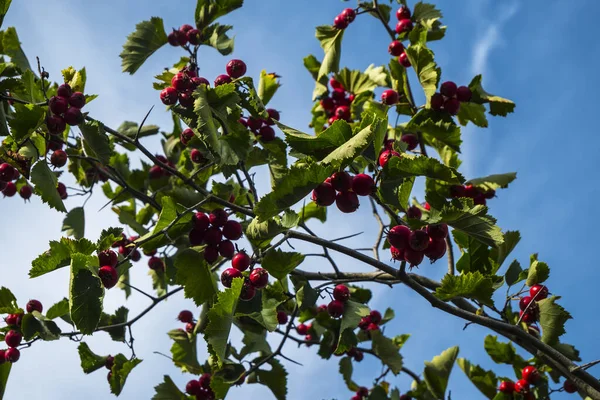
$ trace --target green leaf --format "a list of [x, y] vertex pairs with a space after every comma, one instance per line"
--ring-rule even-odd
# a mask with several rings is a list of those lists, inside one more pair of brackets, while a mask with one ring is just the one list
[[456, 152], [460, 152], [460, 146], [462, 142], [461, 138], [460, 127], [456, 125], [454, 119], [447, 113], [438, 112], [428, 109], [423, 109], [413, 116], [413, 117], [406, 126], [406, 130], [411, 132], [418, 131], [422, 132], [426, 141], [438, 149], [437, 141], [446, 145]]
[[31, 67], [27, 58], [21, 47], [21, 43], [19, 39], [15, 27], [8, 27], [0, 36], [2, 45], [1, 46], [2, 54], [6, 54], [11, 58], [11, 62], [17, 66], [21, 71], [31, 70]]
[[258, 83], [257, 92], [264, 106], [266, 106], [273, 96], [277, 90], [281, 85], [278, 81], [275, 74], [270, 74], [265, 71], [267, 70], [262, 70], [260, 74], [259, 85]]
[[488, 246], [461, 231], [454, 231], [454, 240], [458, 245], [462, 253], [461, 257], [456, 263], [456, 268], [460, 273], [474, 272], [478, 271], [486, 275], [493, 273], [493, 267], [490, 261], [490, 251]]
[[207, 26], [217, 19], [241, 7], [243, 3], [243, 0], [197, 0], [195, 15], [196, 26], [201, 27]]
[[491, 298], [494, 292], [492, 279], [483, 275], [478, 271], [475, 272], [470, 272], [459, 275], [452, 275], [448, 274], [442, 279], [441, 286], [436, 289], [435, 294], [438, 298], [444, 301], [448, 301], [458, 297], [462, 297], [477, 300], [487, 305], [494, 304]]
[[[152, 232], [139, 238], [138, 241], [143, 241], [152, 236], [159, 235], [142, 244], [143, 250], [153, 250], [170, 243], [171, 239], [175, 239], [189, 231], [191, 227], [192, 214], [188, 213], [179, 218], [178, 217], [186, 208], [176, 203], [171, 197], [166, 196], [161, 199], [162, 210]], [[159, 234], [166, 229], [166, 234]], [[173, 223], [176, 218], [178, 218], [177, 222]]]
[[460, 106], [457, 116], [459, 122], [462, 126], [466, 126], [470, 121], [474, 124], [479, 127], [488, 127], [488, 121], [485, 114], [486, 110], [484, 106], [480, 104], [467, 102], [462, 102]]
[[435, 20], [442, 18], [443, 16], [440, 10], [437, 9], [435, 5], [426, 3], [419, 1], [414, 6], [412, 12], [412, 20], [423, 23], [427, 25], [426, 21]]
[[102, 251], [110, 248], [114, 242], [118, 241], [122, 238], [121, 233], [122, 235], [123, 229], [121, 228], [112, 227], [107, 229], [102, 230], [102, 231], [96, 245], [98, 251]]
[[87, 78], [86, 70], [85, 67], [78, 71], [73, 67], [71, 66], [62, 70], [61, 73], [63, 77], [65, 83], [69, 85], [74, 92], [85, 92], [85, 85]]
[[328, 25], [323, 26], [318, 26], [316, 29], [316, 37], [319, 41], [322, 48], [325, 54], [317, 76], [317, 81], [319, 81], [333, 72], [338, 72], [341, 55], [341, 47], [344, 30], [340, 30]]
[[152, 17], [150, 21], [145, 21], [141, 22], [136, 25], [136, 30], [128, 36], [126, 42], [123, 46], [123, 50], [119, 56], [122, 60], [122, 71], [134, 74], [151, 55], [162, 46], [167, 43], [167, 35], [165, 31], [162, 18]]
[[84, 237], [85, 224], [84, 207], [77, 207], [70, 210], [63, 221], [63, 225], [61, 231], [66, 233], [67, 236], [72, 236], [76, 239], [80, 239]]
[[344, 68], [335, 75], [336, 79], [341, 83], [346, 91], [357, 95], [364, 92], [371, 92], [377, 88], [382, 82], [385, 82], [386, 72], [383, 66], [376, 67], [371, 64], [365, 73], [358, 70], [351, 70]]
[[502, 265], [505, 260], [519, 242], [521, 238], [519, 231], [508, 231], [503, 234], [504, 238], [504, 242], [499, 246], [495, 248], [490, 251], [490, 257], [496, 261], [498, 268]]
[[352, 331], [356, 329], [362, 317], [369, 315], [370, 311], [366, 305], [349, 300], [344, 305], [344, 312], [341, 319], [340, 331], [339, 337], [338, 346], [335, 353], [338, 353], [349, 350], [348, 346], [344, 346], [344, 342], [342, 339], [344, 335], [346, 330]]
[[71, 268], [69, 292], [69, 309], [71, 317], [76, 327], [84, 334], [92, 334], [97, 326], [101, 316], [103, 305], [104, 289], [99, 278], [92, 273], [88, 268], [89, 258], [81, 254], [73, 254], [71, 257]]
[[140, 130], [138, 124], [138, 123], [130, 121], [124, 121], [117, 130], [120, 133], [133, 139], [137, 136], [138, 138], [155, 135], [159, 132], [160, 128], [156, 125], [144, 125]]
[[249, 330], [244, 330], [244, 336], [242, 341], [245, 345], [240, 352], [239, 357], [240, 360], [249, 354], [256, 352], [262, 352], [268, 354], [273, 353], [266, 339], [266, 331], [263, 330], [261, 333], [255, 333]]
[[[6, 16], [12, 0], [0, 0], [0, 27], [1, 27], [5, 16]], [[0, 398], [2, 398], [2, 392], [0, 392]], [[4, 385], [0, 384], [0, 388]]]
[[523, 271], [520, 264], [517, 260], [514, 260], [510, 265], [505, 274], [505, 280], [507, 284], [507, 285], [511, 286], [520, 281], [521, 279], [521, 274]]
[[389, 367], [392, 372], [395, 375], [399, 374], [403, 365], [403, 359], [399, 352], [400, 348], [394, 344], [392, 340], [386, 337], [378, 330], [374, 331], [371, 331], [372, 347], [373, 351], [381, 361], [384, 364]]
[[469, 86], [473, 94], [471, 102], [482, 104], [488, 103], [490, 106], [490, 114], [496, 116], [506, 116], [510, 113], [514, 112], [515, 107], [515, 103], [510, 100], [497, 96], [491, 94], [485, 91], [481, 84], [482, 78], [481, 74], [474, 77]]
[[50, 241], [50, 249], [43, 253], [32, 262], [32, 267], [29, 273], [29, 278], [35, 278], [70, 264], [71, 255], [77, 253], [88, 255], [92, 254], [96, 250], [96, 246], [87, 239], [75, 240], [64, 238], [59, 241]]
[[553, 347], [571, 360], [577, 362], [582, 361], [580, 357], [580, 352], [573, 345], [562, 343], [554, 343]]
[[287, 372], [281, 363], [276, 359], [271, 359], [268, 363], [272, 368], [269, 370], [260, 369], [256, 371], [258, 382], [268, 387], [271, 391], [277, 400], [286, 400], [287, 392]]
[[278, 127], [284, 132], [288, 145], [295, 151], [307, 155], [313, 156], [318, 160], [322, 160], [335, 150], [350, 140], [353, 135], [351, 126], [345, 121], [341, 120], [337, 120], [323, 132], [316, 136], [303, 133], [277, 122]]
[[204, 332], [204, 336], [209, 348], [210, 353], [215, 356], [219, 366], [221, 366], [225, 360], [229, 335], [233, 321], [233, 315], [237, 305], [243, 284], [243, 279], [239, 278], [234, 278], [231, 288], [218, 293], [218, 300], [208, 312], [208, 316], [209, 322]]
[[31, 171], [31, 181], [35, 186], [35, 192], [41, 197], [43, 202], [48, 204], [50, 207], [62, 212], [66, 212], [66, 209], [62, 200], [57, 190], [57, 184], [58, 182], [55, 174], [51, 171], [46, 163], [42, 161], [38, 161], [33, 167]]
[[442, 400], [445, 398], [445, 394], [450, 374], [455, 361], [459, 352], [459, 348], [456, 346], [446, 350], [439, 355], [434, 357], [430, 362], [425, 361], [425, 368], [423, 373], [426, 384], [432, 394], [438, 399]]
[[152, 399], [153, 400], [187, 400], [188, 397], [182, 392], [181, 392], [177, 386], [168, 375], [164, 375], [164, 382], [154, 387], [156, 392]]
[[126, 382], [126, 380], [129, 374], [136, 366], [142, 362], [142, 360], [135, 358], [131, 360], [127, 360], [125, 356], [121, 354], [117, 354], [114, 359], [114, 364], [111, 370], [112, 375], [109, 381], [111, 392], [112, 393], [118, 396], [121, 392]]
[[50, 320], [65, 316], [69, 314], [69, 303], [67, 298], [63, 298], [62, 300], [56, 303], [47, 310], [46, 314], [46, 318], [50, 319]]
[[319, 297], [319, 293], [311, 287], [310, 283], [306, 279], [295, 276], [290, 276], [296, 290], [296, 299], [298, 306], [300, 310], [305, 310], [309, 309], [314, 306], [316, 302]]
[[171, 348], [172, 359], [175, 365], [180, 368], [184, 372], [192, 373], [197, 375], [201, 373], [201, 368], [198, 362], [196, 343], [196, 335], [189, 335], [184, 330], [176, 329], [168, 332], [169, 336], [174, 342]]
[[[102, 313], [99, 325], [102, 326], [108, 326], [124, 324], [128, 319], [128, 313], [129, 311], [126, 307], [122, 306], [116, 310], [114, 314], [110, 315], [105, 313]], [[125, 342], [125, 326], [118, 327], [113, 327], [105, 330], [111, 337], [113, 341], [121, 342]], [[122, 264], [119, 269], [123, 268]]]
[[446, 166], [435, 159], [423, 156], [415, 156], [403, 155], [400, 157], [392, 157], [386, 164], [383, 169], [383, 176], [382, 180], [395, 181], [401, 179], [419, 176], [423, 176], [451, 183], [460, 184], [464, 179], [458, 172], [453, 169]]
[[192, 298], [198, 307], [208, 301], [211, 301], [217, 293], [217, 285], [210, 271], [210, 267], [206, 262], [203, 255], [192, 249], [186, 249], [177, 254], [174, 262], [176, 270], [176, 281], [184, 287], [185, 298]]
[[499, 342], [497, 337], [492, 335], [487, 335], [484, 341], [484, 347], [489, 356], [491, 357], [494, 362], [512, 365], [516, 368], [522, 368], [527, 364], [520, 355], [519, 356], [511, 342], [507, 343]]
[[423, 88], [428, 106], [431, 96], [436, 92], [441, 74], [441, 70], [434, 61], [434, 54], [431, 50], [427, 48], [425, 44], [419, 43], [409, 45], [405, 50], [413, 68], [414, 69]]
[[[247, 238], [256, 246], [260, 248], [264, 247], [269, 244], [272, 238], [285, 231], [297, 225], [300, 217], [291, 211], [284, 213], [283, 218], [276, 216], [265, 221], [261, 222], [255, 217], [248, 226], [245, 233]], [[286, 219], [286, 215], [294, 215], [293, 220]]]
[[286, 276], [303, 262], [305, 257], [301, 253], [291, 252], [284, 252], [278, 249], [271, 250], [263, 258], [261, 262], [262, 267], [266, 269], [272, 276], [280, 280], [285, 278]]
[[[46, 112], [44, 107], [32, 104], [25, 104], [15, 103], [13, 106], [15, 111], [14, 118], [10, 119], [8, 123], [10, 127], [12, 136], [16, 142], [21, 142], [43, 124]], [[40, 156], [39, 154], [36, 158]]]
[[537, 260], [536, 256], [532, 261], [531, 265], [530, 265], [526, 282], [527, 286], [532, 286], [541, 283], [545, 281], [549, 278], [550, 271], [549, 267], [545, 262], [541, 262]]
[[106, 361], [107, 357], [100, 356], [92, 352], [87, 343], [81, 342], [78, 347], [78, 351], [80, 358], [82, 368], [84, 373], [88, 374], [97, 370], [105, 366]]
[[358, 386], [352, 379], [353, 370], [352, 359], [347, 356], [340, 359], [339, 366], [339, 372], [342, 376], [347, 386], [350, 391], [358, 391]]
[[332, 167], [314, 164], [308, 165], [293, 165], [276, 186], [273, 191], [262, 198], [255, 206], [255, 211], [260, 220], [264, 221], [278, 214], [282, 211], [292, 206], [309, 194], [314, 188], [330, 176], [334, 169]]
[[542, 330], [542, 342], [552, 345], [558, 343], [558, 338], [566, 332], [564, 328], [566, 321], [572, 318], [569, 312], [568, 312], [561, 306], [555, 303], [555, 301], [561, 298], [558, 296], [554, 296], [537, 302], [539, 309], [539, 319]]
[[314, 202], [310, 202], [307, 204], [305, 204], [298, 214], [300, 218], [299, 223], [304, 223], [309, 220], [314, 218], [322, 222], [325, 222], [327, 218], [327, 207], [323, 207], [318, 205]]
[[9, 289], [5, 287], [0, 287], [0, 314], [8, 314], [17, 312], [19, 308], [18, 307], [17, 301], [15, 297]]
[[222, 25], [218, 23], [214, 23], [203, 30], [201, 36], [205, 40], [202, 40], [202, 44], [215, 48], [220, 54], [224, 55], [228, 55], [232, 53], [234, 49], [234, 39], [229, 37], [226, 32], [230, 31], [233, 27], [230, 25]]
[[[375, 386], [371, 391], [368, 397], [368, 400], [386, 400], [388, 399], [387, 395], [387, 391], [384, 387], [380, 386]], [[383, 386], [384, 382], [382, 382]]]
[[517, 172], [510, 172], [508, 173], [491, 175], [484, 177], [480, 178], [472, 179], [465, 183], [476, 186], [482, 188], [486, 190], [491, 189], [495, 190], [499, 188], [507, 188], [510, 183], [514, 181], [517, 177]]
[[41, 315], [39, 312], [35, 311], [32, 313], [28, 313], [23, 316], [21, 327], [24, 339], [28, 341], [39, 335], [42, 340], [49, 341], [60, 339], [61, 330], [54, 322]]
[[332, 152], [320, 162], [324, 164], [328, 164], [333, 166], [337, 169], [341, 169], [347, 166], [365, 151], [373, 141], [376, 136], [379, 136], [377, 132], [384, 132], [387, 128], [387, 121], [375, 117], [370, 125], [366, 126], [345, 143]]
[[112, 150], [109, 141], [108, 136], [105, 131], [103, 125], [96, 121], [94, 122], [87, 122], [79, 126], [83, 136], [85, 144], [92, 154], [89, 156], [95, 157], [103, 163], [108, 165], [110, 159], [113, 151]]
[[457, 363], [459, 366], [475, 386], [489, 399], [493, 399], [497, 392], [498, 380], [494, 372], [485, 370], [476, 364], [472, 364], [467, 360], [463, 358], [458, 358]]
[[4, 362], [6, 363], [0, 364], [0, 399], [2, 399], [5, 393], [7, 383], [11, 368], [12, 364], [13, 363]]

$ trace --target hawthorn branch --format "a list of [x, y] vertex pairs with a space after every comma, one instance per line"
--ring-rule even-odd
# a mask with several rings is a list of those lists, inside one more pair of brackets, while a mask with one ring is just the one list
[[[326, 246], [322, 246], [323, 250], [324, 257], [329, 261], [336, 274], [336, 275], [340, 276], [340, 271], [337, 265], [329, 253], [329, 252]], [[313, 231], [309, 229], [305, 222], [302, 222], [298, 224], [301, 227], [307, 232], [314, 237], [318, 237], [317, 236]], [[287, 231], [289, 232], [287, 233], [291, 232], [293, 231]], [[290, 237], [290, 235], [287, 236]]]
[[446, 238], [445, 239], [447, 251], [448, 265], [448, 274], [453, 275], [455, 274], [455, 264], [453, 251], [453, 247], [451, 239], [450, 232], [448, 232], [448, 234]]
[[245, 166], [245, 162], [240, 162], [239, 165], [240, 170], [241, 170], [245, 177], [251, 192], [254, 199], [254, 201], [258, 201], [259, 199], [257, 191], [253, 180]]

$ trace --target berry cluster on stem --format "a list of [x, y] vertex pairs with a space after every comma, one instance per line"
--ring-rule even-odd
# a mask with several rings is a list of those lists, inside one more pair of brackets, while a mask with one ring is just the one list
[[[409, 227], [402, 225], [397, 225], [391, 228], [387, 235], [387, 239], [391, 246], [390, 251], [393, 259], [399, 261], [406, 261], [411, 267], [418, 266], [426, 256], [433, 262], [443, 257], [446, 252], [446, 244], [445, 240], [448, 235], [448, 228], [446, 224], [427, 225], [424, 229], [411, 230]], [[417, 209], [420, 217], [421, 212], [418, 208], [414, 207], [412, 212], [414, 217]], [[406, 215], [410, 218], [411, 207]]]
[[203, 212], [198, 212], [193, 215], [193, 227], [188, 236], [191, 246], [197, 246], [206, 245], [203, 254], [207, 263], [212, 264], [221, 256], [228, 259], [234, 258], [236, 250], [233, 242], [238, 240], [242, 237], [243, 229], [240, 223], [234, 220], [230, 220], [227, 212], [219, 207], [207, 214]]
[[317, 205], [326, 207], [331, 205], [335, 202], [339, 210], [345, 213], [351, 213], [356, 211], [360, 207], [358, 196], [367, 196], [373, 193], [375, 187], [375, 183], [372, 177], [366, 174], [358, 174], [353, 176], [343, 170], [335, 173], [314, 189], [312, 193], [312, 199]]
[[436, 111], [443, 110], [454, 116], [459, 112], [461, 103], [469, 102], [471, 100], [472, 94], [471, 90], [466, 86], [457, 87], [455, 83], [451, 81], [446, 81], [440, 85], [440, 91], [433, 94], [430, 100], [431, 108]]

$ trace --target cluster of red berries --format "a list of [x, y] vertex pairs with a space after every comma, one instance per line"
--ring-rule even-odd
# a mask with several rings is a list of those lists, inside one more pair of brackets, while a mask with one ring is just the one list
[[390, 251], [393, 259], [395, 260], [408, 262], [411, 266], [418, 266], [426, 255], [432, 262], [443, 257], [446, 252], [446, 245], [445, 240], [448, 234], [448, 228], [446, 224], [427, 225], [424, 229], [412, 230], [406, 226], [401, 225], [397, 225], [391, 228], [388, 233], [387, 239], [391, 246]]
[[515, 392], [523, 396], [524, 400], [534, 400], [535, 396], [531, 392], [531, 385], [535, 385], [540, 381], [541, 377], [537, 368], [533, 366], [525, 366], [521, 372], [521, 378], [515, 382], [507, 380], [500, 383], [498, 390], [503, 393], [512, 395]]
[[196, 68], [193, 64], [182, 69], [181, 71], [174, 75], [171, 81], [171, 85], [161, 91], [160, 96], [161, 101], [166, 105], [175, 105], [179, 100], [180, 106], [188, 108], [193, 107], [194, 103], [194, 99], [192, 94], [195, 89], [201, 84], [209, 85], [209, 81], [205, 78], [197, 76]]
[[[407, 6], [403, 6], [397, 10], [396, 15], [398, 21], [395, 28], [396, 33], [400, 35], [401, 34], [409, 32], [413, 29], [414, 25], [411, 19], [411, 11]], [[405, 51], [404, 45], [399, 40], [394, 40], [388, 47], [388, 52], [393, 56], [398, 57], [398, 61], [403, 67], [408, 68], [412, 66]]]
[[180, 46], [186, 46], [188, 43], [192, 45], [196, 46], [200, 44], [202, 40], [200, 30], [199, 30], [188, 24], [184, 24], [178, 29], [173, 28], [172, 32], [169, 33], [167, 37], [168, 42], [170, 45], [175, 47]]
[[358, 388], [354, 396], [352, 396], [350, 400], [362, 400], [368, 398], [369, 394], [369, 389], [366, 387], [362, 386]]
[[372, 177], [366, 174], [358, 174], [353, 176], [343, 170], [335, 173], [314, 189], [312, 193], [312, 199], [318, 206], [330, 206], [335, 202], [339, 210], [345, 213], [351, 213], [355, 211], [360, 207], [358, 196], [367, 196], [371, 194], [375, 188], [375, 183]]
[[212, 400], [216, 399], [215, 393], [213, 391], [210, 386], [211, 378], [211, 373], [203, 373], [198, 380], [190, 380], [186, 385], [185, 392], [193, 396], [196, 396], [196, 400]]
[[193, 227], [188, 236], [192, 246], [199, 246], [205, 243], [204, 255], [204, 259], [210, 264], [214, 263], [220, 255], [225, 258], [234, 258], [236, 249], [232, 241], [237, 241], [242, 237], [243, 231], [242, 225], [238, 221], [230, 220], [227, 212], [220, 208], [212, 210], [208, 215], [202, 212], [195, 213], [193, 217]]
[[238, 278], [245, 278], [240, 296], [240, 300], [248, 301], [254, 298], [256, 291], [264, 288], [268, 285], [269, 277], [268, 271], [259, 267], [253, 267], [246, 278], [242, 273], [250, 267], [252, 261], [249, 255], [244, 251], [239, 251], [232, 259], [232, 267], [225, 269], [222, 273], [220, 278], [222, 285], [230, 289], [233, 279]]
[[408, 68], [412, 66], [405, 51], [405, 47], [404, 47], [403, 43], [397, 40], [394, 40], [389, 44], [388, 49], [389, 54], [395, 57], [398, 57], [398, 61], [403, 67]]
[[376, 310], [372, 310], [368, 316], [362, 317], [358, 325], [359, 328], [364, 331], [373, 331], [381, 329], [379, 326], [382, 321], [382, 316], [380, 312]]
[[336, 285], [333, 291], [333, 299], [327, 306], [327, 310], [329, 314], [332, 318], [339, 318], [343, 315], [345, 307], [345, 303], [349, 300], [350, 296], [350, 291], [348, 287], [342, 284], [338, 284], [340, 285]]
[[109, 370], [108, 374], [107, 375], [107, 379], [110, 383], [110, 381], [112, 377], [112, 368], [114, 365], [114, 358], [112, 355], [108, 355], [106, 358], [105, 362], [104, 367]]
[[[6, 334], [4, 340], [9, 349], [0, 349], [0, 365], [6, 362], [13, 363], [17, 362], [20, 358], [20, 352], [17, 347], [21, 344], [23, 337], [21, 330], [21, 324], [23, 316], [22, 312], [17, 314], [9, 314], [5, 319], [6, 324], [11, 328]], [[43, 309], [43, 306], [41, 302], [37, 300], [30, 300], [26, 306], [26, 310], [29, 314], [35, 311], [41, 313]]]
[[470, 102], [472, 95], [472, 93], [469, 87], [463, 86], [458, 87], [453, 81], [446, 81], [440, 85], [440, 91], [432, 95], [430, 103], [432, 109], [437, 111], [444, 110], [453, 116], [459, 113], [461, 102]]
[[539, 317], [539, 308], [536, 302], [541, 300], [546, 299], [549, 293], [547, 286], [537, 284], [530, 287], [529, 292], [529, 296], [525, 296], [521, 298], [519, 302], [520, 314], [521, 321], [525, 322], [526, 324], [530, 324], [536, 322]]
[[[378, 157], [378, 164], [382, 169], [392, 157], [401, 157], [401, 154], [393, 149], [394, 140], [386, 140], [384, 144], [384, 149], [380, 153]], [[411, 136], [406, 138], [406, 142], [408, 146], [409, 145], [408, 140], [411, 146], [413, 144]], [[410, 146], [406, 148], [410, 150]], [[403, 138], [404, 140], [404, 136], [408, 136], [404, 134]], [[417, 142], [414, 147], [416, 147]], [[409, 134], [413, 136], [415, 135]], [[418, 143], [418, 138], [417, 141]]]
[[[195, 134], [191, 128], [186, 128], [181, 132], [180, 137], [180, 143], [185, 147], [187, 147], [192, 139], [194, 138]], [[196, 148], [192, 148], [190, 152], [190, 160], [195, 164], [203, 164], [206, 160], [204, 156], [201, 151]]]
[[185, 329], [186, 332], [190, 334], [192, 333], [195, 327], [193, 314], [191, 311], [187, 310], [182, 310], [178, 315], [177, 319], [181, 322], [186, 324]]
[[[15, 195], [17, 191], [17, 187], [15, 181], [19, 179], [20, 175], [16, 168], [11, 165], [7, 163], [2, 163], [0, 166], [0, 191], [3, 193], [4, 197], [11, 197]], [[33, 192], [32, 187], [25, 183], [19, 190], [19, 195], [25, 200], [29, 200]]]
[[337, 120], [344, 120], [348, 122], [352, 122], [350, 105], [355, 100], [355, 95], [346, 91], [341, 82], [340, 82], [333, 77], [330, 77], [329, 84], [332, 89], [330, 93], [320, 99], [320, 104], [328, 118], [329, 125], [331, 125]]
[[[100, 267], [98, 273], [103, 285], [106, 289], [110, 289], [116, 285], [118, 281], [118, 273], [117, 269], [118, 261], [118, 256], [113, 250], [107, 249], [108, 250], [99, 251], [97, 255]], [[128, 257], [131, 261], [138, 262], [141, 258], [141, 252], [136, 248], [129, 245], [139, 238], [136, 236], [132, 236], [128, 238], [125, 234], [122, 234], [122, 238], [114, 242], [111, 247], [114, 248], [118, 248], [118, 252], [124, 257]], [[155, 251], [146, 254], [152, 256], [157, 252]], [[158, 259], [159, 260], [162, 264], [162, 260]], [[164, 263], [162, 268], [164, 269]]]
[[66, 83], [59, 86], [57, 90], [57, 95], [49, 98], [49, 108], [52, 114], [47, 116], [46, 123], [48, 130], [51, 134], [60, 135], [65, 129], [67, 124], [71, 126], [78, 125], [84, 121], [84, 117], [80, 109], [87, 103], [84, 94], [80, 92], [73, 92], [70, 86]]
[[348, 25], [354, 21], [356, 17], [356, 11], [351, 8], [345, 8], [339, 15], [334, 18], [333, 24], [336, 29], [343, 30], [348, 27]]
[[[299, 335], [303, 335], [306, 342], [311, 342], [314, 340], [313, 335], [309, 333], [312, 329], [312, 324], [310, 323], [307, 324], [301, 323], [300, 324], [296, 326], [296, 330]], [[311, 343], [307, 343], [307, 347], [311, 345]]]
[[[149, 179], [159, 179], [166, 176], [170, 176], [170, 172], [164, 169], [159, 165], [153, 165], [149, 170]], [[169, 160], [164, 156], [160, 155], [156, 155], [155, 158], [164, 164], [166, 164], [172, 168], [176, 168], [175, 167], [174, 163]]]
[[255, 136], [258, 139], [262, 142], [272, 142], [275, 138], [275, 131], [272, 127], [275, 123], [275, 121], [280, 121], [280, 112], [274, 109], [270, 108], [266, 110], [269, 116], [268, 119], [257, 118], [250, 116], [247, 119], [242, 117], [238, 120], [242, 125], [251, 131]]
[[486, 205], [488, 199], [494, 198], [496, 193], [495, 190], [491, 189], [484, 191], [482, 189], [472, 185], [452, 185], [450, 188], [450, 194], [449, 192], [451, 198], [457, 198], [464, 197], [473, 199], [475, 205]]

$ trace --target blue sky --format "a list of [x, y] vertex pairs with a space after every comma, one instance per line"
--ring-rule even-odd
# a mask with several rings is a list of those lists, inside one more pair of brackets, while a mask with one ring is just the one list
[[[502, 229], [520, 230], [523, 239], [513, 254], [525, 265], [530, 253], [536, 252], [553, 268], [548, 284], [552, 293], [564, 296], [561, 302], [573, 315], [563, 340], [579, 347], [585, 362], [600, 358], [595, 341], [598, 326], [594, 303], [588, 294], [600, 276], [594, 254], [581, 246], [592, 241], [597, 230], [589, 223], [600, 218], [595, 202], [600, 193], [595, 176], [600, 166], [596, 152], [600, 145], [595, 120], [598, 88], [596, 67], [600, 58], [600, 48], [592, 33], [600, 2], [522, 1], [463, 0], [437, 3], [445, 15], [444, 21], [449, 27], [445, 40], [432, 46], [446, 78], [466, 85], [475, 74], [483, 73], [485, 89], [516, 101], [516, 113], [507, 118], [490, 119], [490, 129], [465, 129], [461, 172], [470, 178], [518, 170], [518, 180], [489, 204]], [[25, 50], [31, 61], [38, 55], [54, 80], [67, 65], [88, 68], [87, 92], [101, 95], [87, 107], [91, 115], [116, 128], [124, 119], [140, 121], [153, 104], [158, 106], [148, 120], [170, 130], [170, 121], [151, 86], [152, 76], [182, 56], [178, 50], [164, 47], [132, 77], [121, 73], [119, 55], [122, 44], [137, 22], [153, 16], [163, 16], [167, 27], [193, 22], [194, 0], [176, 2], [118, 1], [91, 2], [30, 0], [14, 2], [3, 26], [16, 26]], [[282, 74], [283, 85], [272, 104], [282, 111], [282, 123], [307, 130], [313, 81], [302, 65], [302, 58], [311, 53], [323, 57], [313, 32], [316, 25], [329, 24], [346, 4], [335, 0], [307, 0], [292, 3], [275, 0], [247, 0], [245, 7], [224, 19], [235, 26], [236, 44], [235, 57], [246, 60], [249, 75], [256, 77], [262, 68]], [[0, 230], [1, 284], [11, 288], [23, 304], [30, 298], [39, 298], [47, 307], [67, 294], [68, 278], [65, 270], [31, 281], [26, 276], [32, 259], [47, 248], [48, 241], [59, 238], [62, 215], [47, 209], [36, 199], [25, 205], [18, 197], [0, 200], [3, 217], [16, 216]], [[496, 367], [482, 349], [486, 329], [472, 326], [463, 331], [464, 323], [431, 308], [424, 300], [402, 287], [376, 289], [373, 307], [382, 309], [391, 304], [396, 310], [397, 319], [385, 329], [388, 335], [412, 333], [403, 351], [407, 367], [420, 372], [424, 362], [454, 344], [461, 347], [460, 355], [487, 368]], [[27, 350], [13, 370], [5, 398], [86, 398], [90, 400], [110, 398], [103, 370], [85, 377], [79, 366], [75, 343], [64, 340], [53, 343], [39, 343]], [[134, 324], [137, 354], [145, 360], [130, 377], [121, 397], [125, 399], [151, 398], [154, 386], [168, 373], [182, 388], [188, 379], [153, 351], [168, 353], [170, 344], [165, 331], [180, 326], [173, 320], [179, 309], [192, 307], [192, 303], [178, 296], [157, 307], [152, 316]], [[285, 363], [293, 377], [289, 385], [290, 399], [343, 399], [351, 397], [337, 371], [337, 360], [323, 361], [311, 351], [290, 346], [285, 354], [305, 364], [303, 368]], [[388, 62], [388, 37], [376, 20], [365, 14], [347, 29], [342, 52], [342, 65], [355, 69]], [[329, 238], [360, 231], [364, 234], [346, 244], [360, 248], [373, 237], [376, 226], [370, 219], [368, 207], [346, 219], [332, 209], [333, 224], [314, 228]], [[86, 206], [86, 235], [95, 239], [102, 228], [118, 224], [110, 210], [98, 211], [106, 199], [98, 194]], [[201, 50], [201, 72], [211, 80], [223, 71], [228, 58], [210, 49]], [[475, 399], [481, 396], [457, 367], [449, 384], [454, 399]], [[367, 386], [379, 372], [379, 365], [368, 358], [355, 368], [355, 381]], [[127, 352], [127, 348], [99, 335], [86, 341], [99, 353]], [[264, 388], [254, 385], [232, 390], [230, 398], [272, 397]], [[419, 269], [427, 277], [441, 279], [445, 270], [444, 261]], [[123, 293], [114, 290], [105, 297], [106, 310], [112, 310], [124, 303]], [[144, 264], [133, 270], [133, 283], [151, 289]], [[146, 306], [144, 299], [135, 296], [127, 304], [132, 315]], [[335, 257], [347, 270], [365, 270], [347, 258]], [[410, 381], [402, 375], [389, 380], [405, 391]], [[81, 204], [81, 197], [67, 200], [68, 209]], [[265, 194], [267, 179], [260, 179], [258, 190]], [[328, 268], [312, 260], [311, 269]], [[508, 369], [497, 369], [501, 375], [512, 376]], [[157, 150], [157, 143], [150, 140], [148, 146]], [[201, 356], [205, 354], [204, 345], [199, 345]], [[557, 394], [553, 399], [568, 398]]]

